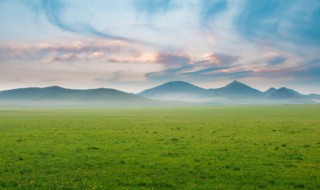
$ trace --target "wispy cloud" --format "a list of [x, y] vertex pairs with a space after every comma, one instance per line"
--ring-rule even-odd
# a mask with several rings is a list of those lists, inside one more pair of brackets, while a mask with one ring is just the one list
[[137, 12], [141, 12], [145, 13], [149, 16], [151, 16], [155, 14], [161, 14], [165, 13], [169, 10], [173, 8], [174, 4], [173, 0], [134, 0], [133, 3], [134, 6]]
[[[55, 0], [41, 0], [41, 7], [49, 21], [54, 25], [65, 31], [93, 36], [103, 38], [115, 40], [125, 41], [133, 43], [146, 43], [142, 41], [137, 39], [131, 39], [126, 37], [113, 34], [107, 31], [100, 31], [95, 28], [92, 24], [85, 19], [81, 20], [77, 19], [78, 20], [70, 20], [67, 15], [74, 13], [73, 7], [76, 3], [71, 1]], [[107, 10], [111, 8], [113, 4], [102, 1], [97, 1], [92, 3], [103, 7]], [[82, 6], [81, 9], [75, 10], [77, 11], [85, 12], [88, 7]], [[79, 3], [77, 2], [76, 4], [82, 3], [87, 4], [87, 2], [80, 1]], [[79, 8], [79, 5], [74, 7]], [[39, 7], [36, 8], [39, 9]]]
[[281, 64], [285, 62], [287, 58], [285, 57], [280, 56], [276, 56], [276, 57], [270, 59], [268, 62], [269, 65], [276, 65]]
[[205, 59], [199, 62], [208, 62], [214, 65], [230, 65], [236, 63], [240, 58], [240, 56], [233, 55], [229, 54], [221, 53], [211, 53], [207, 54], [204, 54], [203, 57]]
[[158, 53], [158, 54], [156, 58], [156, 62], [159, 63], [164, 64], [168, 67], [179, 67], [187, 65], [191, 62], [189, 55], [179, 52], [181, 53]]
[[320, 36], [319, 29], [320, 31], [320, 25], [319, 21], [320, 17], [320, 2], [316, 0], [311, 0], [307, 2], [294, 0], [292, 1], [264, 0], [255, 1], [247, 0], [239, 15], [236, 17], [235, 22], [239, 32], [247, 38], [252, 39], [266, 38], [272, 40], [301, 43], [302, 42], [312, 44], [319, 44]]
[[205, 27], [209, 25], [212, 20], [222, 12], [226, 10], [227, 10], [228, 2], [229, 1], [223, 0], [202, 0], [201, 3], [202, 5], [201, 9], [200, 20], [201, 26]]
[[0, 46], [0, 60], [22, 60], [29, 61], [31, 60], [49, 62], [69, 62], [81, 60], [86, 60], [90, 59], [94, 60], [98, 59], [102, 60], [108, 57], [109, 54], [135, 55], [139, 50], [135, 49], [138, 48], [121, 42], [104, 40], [104, 41], [89, 40], [85, 41], [63, 42], [51, 42], [29, 43], [15, 43], [5, 44]]

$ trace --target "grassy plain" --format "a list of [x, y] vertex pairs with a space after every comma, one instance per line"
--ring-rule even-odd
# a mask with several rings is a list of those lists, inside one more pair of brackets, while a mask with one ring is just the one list
[[236, 106], [161, 108], [76, 109], [0, 109], [0, 189], [163, 189], [320, 189], [320, 105], [296, 105], [294, 106]]

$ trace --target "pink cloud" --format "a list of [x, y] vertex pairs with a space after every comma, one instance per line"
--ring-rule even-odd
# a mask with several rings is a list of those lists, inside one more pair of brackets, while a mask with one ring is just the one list
[[81, 60], [88, 60], [93, 59], [106, 60], [107, 56], [111, 54], [116, 55], [125, 55], [136, 56], [138, 51], [140, 51], [139, 47], [134, 46], [121, 42], [104, 40], [104, 41], [89, 40], [87, 41], [61, 42], [44, 42], [35, 44], [21, 43], [12, 43], [0, 45], [0, 60], [30, 60], [46, 62], [69, 62]]
[[203, 61], [216, 65], [230, 65], [236, 63], [240, 58], [239, 56], [231, 55], [232, 54], [216, 53], [207, 53], [202, 56], [203, 57]]

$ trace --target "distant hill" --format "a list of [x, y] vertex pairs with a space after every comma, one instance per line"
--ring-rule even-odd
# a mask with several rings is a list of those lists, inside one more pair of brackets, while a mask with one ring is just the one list
[[156, 87], [142, 91], [142, 92], [138, 93], [138, 95], [142, 96], [156, 99], [169, 100], [182, 100], [180, 101], [194, 99], [192, 100], [200, 99], [206, 96], [207, 96], [207, 90], [191, 84], [183, 81], [170, 81], [172, 82], [168, 82]]
[[227, 97], [231, 98], [250, 97], [255, 97], [259, 98], [262, 97], [262, 92], [244, 84], [238, 81], [234, 81], [224, 87], [216, 89], [205, 89], [191, 84], [186, 82], [180, 81], [174, 81], [172, 82], [168, 82], [156, 87], [143, 91], [139, 95], [152, 98], [164, 99], [168, 99], [173, 98], [180, 99], [184, 97], [201, 98], [207, 98], [205, 99], [216, 97]]
[[273, 88], [270, 88], [264, 92], [263, 93], [266, 97], [270, 97], [271, 95], [277, 91], [277, 89], [272, 87]]
[[150, 89], [145, 90], [137, 94], [128, 93], [113, 89], [105, 88], [92, 89], [84, 90], [68, 89], [56, 86], [41, 88], [24, 88], [2, 91], [0, 91], [0, 106], [22, 105], [33, 106], [37, 105], [46, 106], [67, 106], [71, 105], [84, 106], [106, 106], [104, 105], [118, 106], [125, 105], [123, 106], [161, 105], [179, 105], [188, 103], [193, 103], [205, 105], [234, 104], [284, 104], [299, 103], [320, 103], [320, 95], [315, 94], [305, 95], [301, 94], [295, 90], [284, 87], [278, 89], [271, 88], [264, 92], [258, 90], [238, 81], [233, 81], [227, 85], [221, 88], [211, 89], [207, 89], [182, 81], [171, 81]]
[[66, 104], [64, 103], [77, 104], [94, 104], [98, 105], [103, 104], [143, 104], [154, 103], [156, 102], [134, 94], [127, 93], [113, 89], [102, 88], [96, 89], [82, 90], [66, 89], [61, 87], [55, 86], [51, 87], [39, 88], [25, 88], [9, 90], [0, 92], [0, 101], [13, 102], [17, 103], [28, 102], [38, 103], [42, 102], [53, 103], [58, 103]]
[[300, 99], [306, 97], [294, 90], [283, 87], [279, 89], [274, 92], [270, 95], [270, 98], [277, 99]]
[[262, 92], [245, 84], [235, 80], [230, 83], [222, 88], [210, 89], [205, 89], [183, 81], [174, 81], [165, 83], [161, 85], [141, 92], [138, 95], [154, 99], [163, 100], [175, 100], [191, 102], [203, 102], [219, 104], [262, 104], [275, 103], [277, 104], [282, 102], [285, 103], [308, 103], [312, 102], [311, 99], [320, 99], [320, 95], [313, 94], [309, 95], [303, 95], [293, 90], [284, 87], [279, 89], [271, 88], [264, 92]]
[[310, 97], [308, 98], [315, 99], [320, 99], [320, 95], [316, 94], [311, 94], [306, 96]]
[[240, 82], [235, 80], [224, 87], [216, 89], [209, 89], [210, 95], [215, 96], [222, 96], [232, 98], [244, 98], [251, 97], [258, 98], [262, 98], [263, 94], [262, 92], [249, 86], [244, 84]]

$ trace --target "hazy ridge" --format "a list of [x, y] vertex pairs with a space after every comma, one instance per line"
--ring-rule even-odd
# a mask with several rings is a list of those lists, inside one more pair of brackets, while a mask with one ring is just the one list
[[114, 89], [104, 88], [81, 90], [63, 88], [58, 86], [54, 86], [42, 88], [24, 88], [0, 91], [0, 105], [4, 106], [19, 105], [42, 105], [46, 106], [61, 105], [72, 106], [76, 105], [81, 106], [111, 106], [132, 105], [136, 106], [153, 105], [180, 105], [184, 103], [200, 104], [202, 105], [223, 104], [283, 104], [312, 103], [318, 103], [320, 99], [320, 95], [316, 94], [304, 95], [294, 90], [283, 87], [278, 89], [271, 88], [264, 92], [258, 90], [238, 81], [233, 81], [227, 85], [221, 88], [209, 89], [202, 88], [192, 84], [182, 81], [171, 81], [150, 89], [145, 90], [137, 94], [128, 93]]

